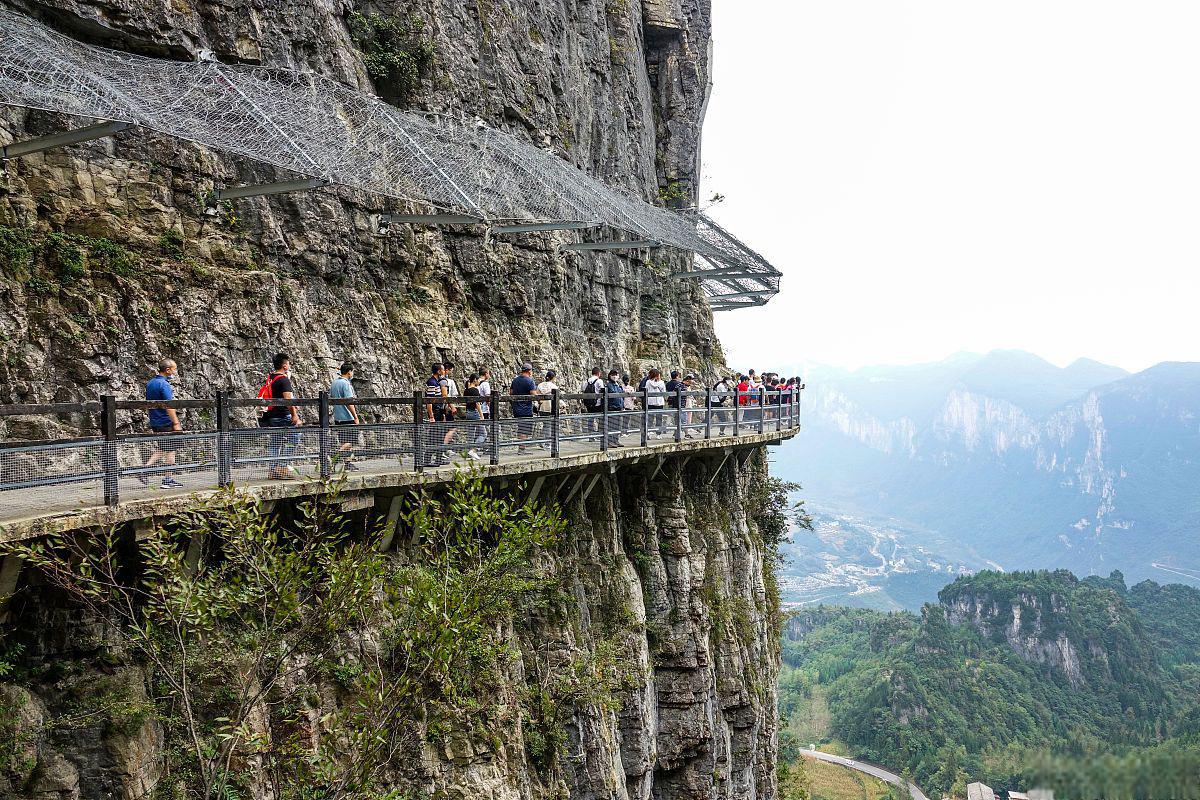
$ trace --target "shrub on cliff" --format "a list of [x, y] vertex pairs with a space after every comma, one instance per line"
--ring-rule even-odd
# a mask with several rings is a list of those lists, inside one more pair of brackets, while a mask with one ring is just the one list
[[165, 756], [158, 787], [181, 796], [220, 798], [269, 795], [279, 798], [360, 798], [385, 796], [397, 783], [397, 770], [421, 745], [421, 730], [436, 707], [473, 708], [486, 725], [489, 708], [499, 702], [496, 679], [510, 656], [501, 632], [514, 607], [545, 580], [532, 554], [559, 538], [564, 524], [555, 513], [495, 494], [476, 478], [461, 476], [440, 495], [414, 494], [400, 518], [413, 545], [408, 559], [377, 552], [374, 545], [383, 531], [356, 537], [329, 496], [304, 503], [287, 519], [268, 512], [250, 498], [227, 493], [142, 536], [131, 559], [128, 540], [113, 533], [57, 538], [11, 549], [98, 616], [110, 620], [128, 657], [145, 671], [155, 720], [165, 734]]

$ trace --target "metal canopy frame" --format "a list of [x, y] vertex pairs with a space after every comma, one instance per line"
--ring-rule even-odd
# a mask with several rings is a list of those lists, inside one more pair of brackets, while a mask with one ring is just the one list
[[433, 213], [431, 214], [381, 214], [379, 219], [382, 226], [393, 224], [440, 225], [470, 225], [484, 223], [485, 219], [473, 215], [450, 213]]
[[563, 245], [560, 249], [566, 251], [610, 251], [655, 248], [663, 246], [661, 242], [648, 239], [640, 240], [615, 240], [591, 242], [582, 242]]
[[87, 127], [4, 146], [0, 153], [0, 170], [8, 159], [107, 136], [135, 127], [250, 159], [298, 177], [292, 180], [217, 189], [209, 195], [210, 202], [340, 186], [433, 209], [431, 214], [379, 215], [381, 233], [392, 223], [431, 225], [491, 224], [489, 233], [506, 234], [605, 227], [615, 232], [610, 240], [566, 244], [563, 251], [614, 251], [666, 247], [694, 253], [701, 268], [669, 276], [674, 279], [695, 278], [715, 309], [742, 307], [746, 298], [764, 302], [778, 292], [780, 273], [771, 264], [702, 213], [659, 208], [637, 193], [608, 183], [567, 160], [480, 121], [402, 111], [363, 91], [312, 73], [261, 66], [225, 64], [210, 58], [192, 62], [152, 58], [79, 42], [19, 12], [0, 7], [0, 104], [100, 121]]
[[306, 178], [297, 180], [235, 186], [215, 189], [211, 196], [213, 200], [218, 201], [232, 200], [251, 197], [273, 195], [318, 189], [329, 185], [329, 181], [322, 178]]
[[109, 121], [85, 127], [0, 146], [0, 161], [16, 158], [51, 149], [107, 137], [134, 127], [133, 123]]
[[597, 221], [588, 222], [584, 221], [567, 221], [553, 221], [497, 225], [490, 228], [492, 234], [514, 234], [534, 232], [584, 230], [599, 227], [604, 223]]

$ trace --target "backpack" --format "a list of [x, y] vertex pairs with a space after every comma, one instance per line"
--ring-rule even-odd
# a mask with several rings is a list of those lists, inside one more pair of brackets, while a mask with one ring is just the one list
[[[586, 395], [598, 395], [599, 393], [597, 386], [599, 379], [595, 376], [591, 376], [585, 383], [582, 389], [582, 393]], [[600, 410], [601, 406], [601, 402], [598, 398], [594, 399], [585, 399], [581, 402], [588, 410], [595, 411]]]

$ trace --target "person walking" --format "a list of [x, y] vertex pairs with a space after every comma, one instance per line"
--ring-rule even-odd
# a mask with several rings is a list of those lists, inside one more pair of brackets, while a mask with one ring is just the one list
[[662, 381], [661, 372], [657, 369], [651, 369], [645, 385], [645, 390], [648, 394], [646, 400], [649, 418], [648, 426], [656, 431], [657, 435], [662, 435], [665, 431], [666, 412], [664, 412], [665, 402], [666, 383]]
[[[457, 433], [457, 428], [453, 424], [457, 414], [457, 406], [451, 402], [446, 402], [444, 408], [444, 432], [442, 441], [443, 451], [448, 454], [453, 451], [452, 445]], [[459, 388], [453, 376], [454, 364], [446, 361], [443, 365], [443, 372], [440, 382], [444, 390], [444, 396], [448, 398], [454, 398], [459, 396]]]
[[534, 403], [530, 396], [539, 394], [532, 378], [532, 364], [527, 362], [522, 364], [520, 372], [513, 380], [510, 387], [510, 394], [515, 398], [510, 401], [512, 414], [517, 421], [518, 454], [524, 454], [526, 450], [526, 444], [532, 436], [534, 421]]
[[[358, 443], [358, 431], [354, 429], [360, 422], [357, 406], [353, 404], [338, 404], [332, 406], [338, 449], [335, 457], [345, 471], [357, 471], [358, 467], [352, 462], [353, 449]], [[348, 362], [341, 364], [338, 377], [330, 385], [329, 394], [330, 400], [350, 400], [356, 397], [352, 382], [354, 371], [353, 365]]]
[[477, 372], [479, 377], [478, 388], [480, 395], [483, 399], [480, 404], [480, 411], [482, 419], [487, 420], [491, 418], [491, 405], [490, 398], [492, 391], [490, 381], [490, 370], [486, 367], [481, 367]]
[[744, 423], [752, 421], [752, 407], [753, 398], [750, 391], [751, 387], [750, 377], [744, 374], [739, 376], [739, 380], [736, 386], [737, 398], [737, 412], [740, 416], [740, 421]]
[[[606, 432], [609, 447], [623, 447], [620, 443], [623, 421], [620, 415], [624, 407], [624, 398], [621, 396], [624, 390], [624, 384], [620, 381], [619, 372], [614, 369], [609, 371], [604, 388], [605, 395], [604, 400], [606, 402], [609, 413]], [[619, 415], [614, 419], [612, 414]]]
[[684, 416], [681, 425], [684, 432], [685, 438], [696, 438], [702, 435], [698, 432], [692, 429], [694, 414], [691, 410], [695, 404], [695, 398], [688, 395], [694, 388], [696, 379], [694, 374], [687, 373], [682, 380], [681, 390], [683, 394], [680, 412]]
[[436, 363], [431, 366], [430, 376], [425, 383], [424, 395], [426, 399], [425, 412], [428, 423], [428, 432], [426, 436], [426, 445], [423, 462], [424, 466], [440, 466], [447, 462], [448, 458], [442, 447], [442, 436], [441, 425], [445, 420], [445, 387], [442, 382], [444, 369], [442, 363]]
[[713, 422], [719, 426], [719, 436], [723, 436], [732, 419], [728, 409], [732, 404], [731, 395], [733, 391], [730, 378], [723, 375], [712, 387]]
[[625, 396], [623, 400], [623, 410], [626, 412], [623, 417], [623, 424], [622, 429], [623, 433], [627, 433], [633, 428], [635, 420], [633, 412], [636, 411], [636, 405], [637, 399], [635, 396], [636, 388], [630, 384], [630, 375], [626, 373], [621, 376], [621, 379]]
[[[546, 372], [544, 380], [536, 386], [536, 392], [544, 398], [539, 400], [535, 408], [536, 416], [548, 419], [553, 416], [553, 409], [552, 392], [559, 390], [555, 381], [556, 371], [551, 369]], [[551, 427], [552, 422], [546, 421], [539, 426], [538, 438], [545, 440], [540, 446], [543, 450], [550, 450]]]
[[[287, 462], [293, 454], [300, 440], [300, 433], [296, 431], [272, 433], [269, 442], [269, 453], [273, 460], [268, 470], [268, 478], [274, 480], [287, 480], [297, 478], [297, 473]], [[259, 398], [270, 400], [295, 400], [295, 390], [291, 379], [290, 360], [288, 354], [280, 353], [272, 359], [272, 370], [259, 393]], [[294, 429], [302, 424], [297, 406], [269, 406], [259, 419], [260, 427], [272, 429]]]
[[[581, 390], [585, 398], [581, 401], [585, 411], [590, 415], [597, 415], [603, 412], [603, 404], [604, 380], [601, 376], [602, 369], [598, 366], [592, 368], [590, 376], [586, 380]], [[598, 435], [588, 437], [590, 441], [599, 441], [599, 419], [594, 416], [590, 416], [584, 419], [585, 432]]]
[[[151, 432], [161, 437], [152, 442], [152, 451], [143, 466], [151, 468], [161, 463], [171, 467], [175, 465], [177, 444], [171, 440], [170, 434], [181, 431], [182, 427], [175, 408], [151, 407], [148, 413], [148, 421]], [[176, 362], [166, 357], [159, 361], [156, 374], [147, 383], [145, 389], [145, 400], [167, 402], [174, 400], [173, 382], [177, 381], [178, 370]], [[172, 472], [163, 472], [160, 485], [164, 489], [182, 488], [183, 484], [176, 480]], [[136, 478], [144, 485], [149, 485], [149, 479], [146, 474], [140, 474]]]
[[482, 404], [480, 400], [481, 395], [478, 385], [480, 377], [476, 374], [472, 374], [467, 377], [466, 387], [463, 393], [464, 399], [463, 418], [472, 423], [468, 429], [468, 445], [467, 456], [473, 460], [481, 460], [482, 456], [477, 449], [487, 441], [486, 426], [482, 424], [482, 413], [480, 408]]

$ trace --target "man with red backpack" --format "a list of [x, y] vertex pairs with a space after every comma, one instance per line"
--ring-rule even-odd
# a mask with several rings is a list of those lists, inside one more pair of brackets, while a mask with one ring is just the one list
[[[288, 480], [298, 477], [295, 471], [286, 461], [293, 454], [300, 440], [300, 432], [272, 433], [269, 442], [269, 452], [274, 461], [268, 469], [268, 478], [276, 480]], [[290, 360], [288, 355], [279, 352], [272, 361], [273, 369], [258, 392], [258, 398], [266, 400], [290, 400], [295, 398], [294, 389], [290, 376]], [[269, 406], [258, 421], [261, 428], [295, 428], [302, 424], [297, 406]]]

